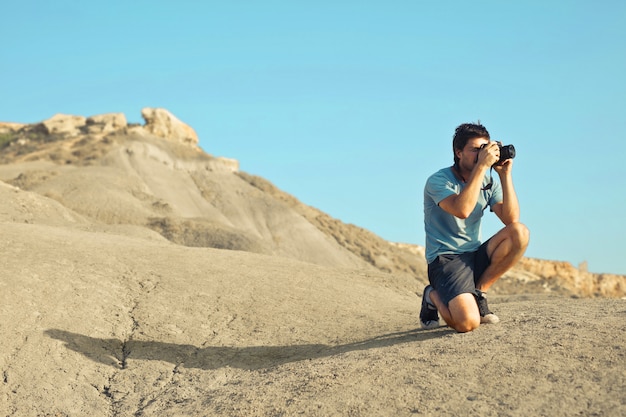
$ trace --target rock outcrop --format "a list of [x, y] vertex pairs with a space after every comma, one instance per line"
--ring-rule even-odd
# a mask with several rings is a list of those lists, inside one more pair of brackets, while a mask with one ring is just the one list
[[107, 113], [87, 117], [74, 115], [56, 114], [50, 118], [36, 124], [27, 124], [0, 122], [0, 163], [27, 161], [43, 158], [66, 164], [82, 163], [96, 159], [108, 151], [114, 142], [131, 138], [148, 140], [157, 138], [166, 141], [174, 146], [182, 145], [182, 153], [192, 150], [197, 155], [209, 156], [206, 166], [207, 170], [217, 172], [238, 172], [240, 162], [231, 158], [215, 157], [205, 154], [199, 146], [199, 139], [194, 129], [180, 120], [165, 108], [142, 108], [141, 113], [145, 121], [145, 125], [129, 124], [124, 113]]
[[626, 277], [614, 274], [598, 274], [589, 272], [585, 269], [576, 268], [568, 262], [546, 260], [531, 258], [523, 258], [513, 270], [506, 275], [511, 278], [519, 280], [521, 284], [540, 283], [545, 292], [564, 291], [576, 295], [586, 297], [605, 297], [616, 298], [626, 296]]
[[86, 118], [82, 116], [69, 115], [63, 114], [55, 114], [55, 115], [37, 125], [36, 128], [46, 134], [51, 135], [55, 135], [78, 136], [82, 131], [86, 124]]
[[198, 137], [193, 128], [182, 122], [167, 110], [160, 108], [145, 108], [140, 112], [146, 123], [143, 128], [150, 133], [159, 137], [175, 139], [183, 143], [195, 146], [198, 144]]
[[24, 124], [4, 122], [0, 122], [0, 134], [20, 134], [31, 137], [35, 134], [67, 138], [76, 137], [83, 134], [102, 136], [113, 134], [124, 134], [133, 133], [143, 135], [152, 135], [197, 148], [199, 141], [197, 134], [193, 128], [181, 121], [168, 110], [161, 108], [150, 108], [146, 107], [140, 111], [145, 121], [145, 125], [129, 126], [124, 113], [108, 113], [86, 117], [78, 115], [56, 114], [50, 118], [35, 124]]
[[106, 114], [92, 116], [86, 119], [86, 128], [88, 133], [93, 134], [107, 134], [122, 130], [127, 127], [127, 121], [125, 115], [122, 113], [110, 113]]

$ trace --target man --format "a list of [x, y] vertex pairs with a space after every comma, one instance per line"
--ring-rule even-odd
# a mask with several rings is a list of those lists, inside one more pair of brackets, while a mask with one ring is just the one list
[[[424, 290], [420, 318], [423, 329], [430, 329], [439, 326], [439, 313], [449, 326], [460, 332], [472, 331], [482, 323], [496, 323], [500, 319], [488, 309], [486, 293], [491, 286], [521, 258], [529, 242], [529, 231], [519, 220], [520, 210], [512, 179], [513, 160], [509, 159], [499, 162], [501, 149], [498, 143], [490, 140], [489, 132], [480, 124], [468, 124], [457, 126], [453, 140], [454, 165], [440, 170], [428, 178], [424, 191], [424, 214], [429, 284]], [[487, 205], [506, 226], [481, 245], [480, 236], [481, 218]], [[492, 169], [498, 174], [500, 182], [494, 181]]]

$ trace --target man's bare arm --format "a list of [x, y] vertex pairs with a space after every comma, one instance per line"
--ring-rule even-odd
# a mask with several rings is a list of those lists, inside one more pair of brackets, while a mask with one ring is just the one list
[[506, 226], [515, 222], [519, 222], [520, 214], [520, 207], [514, 187], [511, 172], [512, 170], [513, 160], [507, 160], [500, 166], [496, 166], [496, 172], [499, 174], [503, 193], [503, 202], [495, 205], [493, 209], [494, 212]]
[[439, 205], [443, 210], [461, 219], [466, 219], [473, 211], [477, 203], [480, 189], [481, 189], [483, 178], [487, 169], [486, 167], [479, 167], [478, 164], [472, 172], [471, 176], [463, 189], [459, 194], [451, 195], [440, 202]]
[[458, 194], [450, 196], [441, 201], [439, 205], [443, 210], [459, 218], [464, 219], [468, 218], [476, 206], [481, 188], [483, 179], [487, 170], [499, 159], [499, 153], [498, 146], [492, 141], [491, 144], [480, 151], [477, 161], [472, 170], [463, 190]]

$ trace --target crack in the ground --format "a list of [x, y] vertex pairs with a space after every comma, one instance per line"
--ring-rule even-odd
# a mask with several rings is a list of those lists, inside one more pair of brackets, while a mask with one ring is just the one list
[[[122, 390], [117, 390], [116, 387], [123, 384], [122, 372], [128, 369], [129, 365], [129, 359], [132, 354], [133, 343], [136, 333], [141, 325], [137, 315], [137, 311], [141, 303], [141, 299], [151, 293], [158, 285], [158, 281], [154, 281], [150, 279], [146, 279], [138, 282], [139, 291], [128, 287], [128, 293], [134, 294], [127, 305], [131, 306], [127, 311], [126, 315], [130, 321], [119, 349], [114, 356], [117, 358], [119, 367], [109, 378], [107, 383], [101, 388], [100, 393], [110, 405], [110, 415], [114, 417], [124, 415], [128, 415], [128, 411], [124, 405], [127, 394]], [[149, 405], [140, 406], [144, 400], [141, 400], [138, 407], [137, 411], [131, 415], [139, 416], [143, 414], [143, 409]], [[132, 282], [132, 277], [137, 275], [131, 272], [129, 276], [122, 277], [123, 280]]]
[[138, 321], [135, 317], [134, 313], [138, 305], [138, 301], [135, 301], [134, 307], [130, 310], [129, 315], [132, 321], [132, 325], [129, 333], [127, 338], [122, 342], [121, 353], [120, 366], [122, 370], [127, 369], [128, 364], [127, 361], [131, 353], [132, 353], [130, 347], [135, 333], [140, 325]]
[[4, 385], [9, 385], [9, 374], [12, 369], [15, 362], [22, 349], [27, 345], [29, 339], [29, 335], [24, 335], [20, 344], [13, 349], [13, 352], [10, 353], [6, 359], [6, 363], [2, 365], [5, 369], [4, 368], [2, 372], [2, 380]]
[[122, 343], [121, 350], [121, 356], [119, 359], [121, 369], [127, 369], [128, 364], [127, 361], [131, 353], [131, 343], [137, 330], [141, 326], [136, 316], [136, 311], [140, 304], [140, 299], [145, 296], [150, 294], [155, 289], [158, 287], [158, 281], [156, 282], [150, 279], [145, 279], [147, 280], [138, 281], [139, 291], [131, 300], [132, 307], [129, 309], [127, 314], [132, 323], [128, 332]]
[[146, 409], [156, 402], [164, 395], [168, 392], [169, 388], [174, 385], [174, 381], [177, 374], [181, 374], [179, 368], [182, 364], [176, 364], [169, 375], [169, 377], [163, 378], [165, 381], [160, 389], [154, 391], [150, 393], [144, 397], [140, 399], [138, 408], [136, 412], [134, 413], [134, 417], [141, 417], [144, 413]]

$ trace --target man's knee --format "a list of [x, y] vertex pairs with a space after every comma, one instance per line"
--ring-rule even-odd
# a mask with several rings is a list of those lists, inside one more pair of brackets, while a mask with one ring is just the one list
[[529, 230], [524, 224], [517, 222], [509, 224], [507, 227], [509, 237], [515, 246], [523, 250], [528, 246], [530, 235]]
[[447, 323], [457, 331], [462, 333], [472, 331], [479, 327], [480, 323], [480, 316], [474, 295], [469, 293], [464, 293], [451, 300], [449, 304], [449, 309], [453, 323]]
[[480, 326], [480, 318], [467, 318], [469, 319], [459, 322], [455, 322], [453, 326], [452, 327], [457, 331], [461, 333], [464, 333], [469, 332], [474, 330]]

